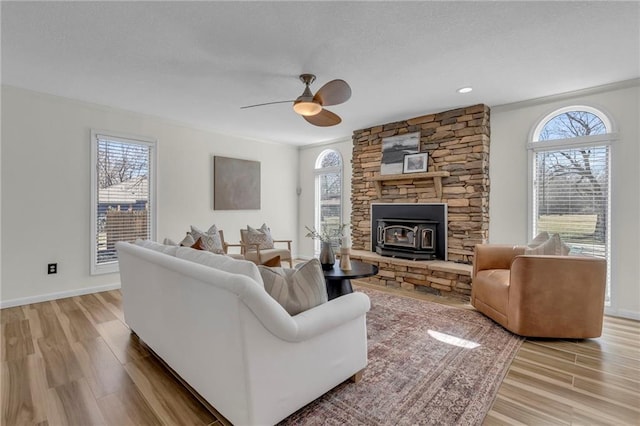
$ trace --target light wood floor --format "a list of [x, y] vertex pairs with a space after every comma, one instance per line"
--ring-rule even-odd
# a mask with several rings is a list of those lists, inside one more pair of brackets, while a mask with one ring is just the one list
[[[131, 425], [183, 424], [208, 425], [219, 423], [130, 333], [123, 321], [121, 294], [118, 290], [5, 309], [0, 312], [1, 322], [2, 365], [1, 374], [2, 425]], [[507, 375], [492, 409], [485, 420], [485, 424], [595, 424], [640, 425], [640, 322], [606, 317], [603, 338], [582, 341], [559, 341], [529, 340], [524, 343]], [[460, 302], [432, 296], [412, 295], [419, 298], [469, 308]]]

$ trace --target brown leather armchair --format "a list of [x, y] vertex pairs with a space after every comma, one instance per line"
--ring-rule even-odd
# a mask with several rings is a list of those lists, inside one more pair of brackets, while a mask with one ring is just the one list
[[594, 257], [525, 255], [525, 246], [485, 244], [475, 246], [474, 255], [471, 303], [475, 308], [513, 333], [529, 337], [566, 338], [592, 338], [601, 336], [606, 282], [606, 260]]

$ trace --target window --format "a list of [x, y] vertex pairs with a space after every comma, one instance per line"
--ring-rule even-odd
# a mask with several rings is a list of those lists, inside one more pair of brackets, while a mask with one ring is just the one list
[[[589, 107], [579, 106], [558, 110], [544, 118], [535, 129], [530, 147], [532, 155], [532, 237], [540, 232], [559, 233], [564, 242], [571, 248], [571, 254], [583, 254], [605, 258], [610, 266], [610, 146], [613, 138], [610, 121], [602, 112]], [[610, 289], [608, 276], [606, 304], [610, 304]]]
[[[329, 149], [322, 152], [317, 158], [315, 167], [316, 183], [316, 196], [315, 209], [316, 213], [315, 222], [315, 228], [326, 232], [330, 235], [339, 235], [342, 218], [342, 158], [338, 151]], [[317, 240], [315, 248], [318, 253], [320, 249], [320, 245]], [[336, 239], [333, 244], [337, 246], [338, 242]]]
[[92, 254], [91, 259], [91, 274], [118, 272], [117, 254], [114, 245], [118, 241], [134, 241], [138, 238], [145, 239], [155, 239], [155, 209], [154, 190], [156, 141], [148, 139], [122, 136], [92, 131], [91, 137], [92, 167], [91, 175], [92, 183], [91, 221], [92, 225], [91, 240]]

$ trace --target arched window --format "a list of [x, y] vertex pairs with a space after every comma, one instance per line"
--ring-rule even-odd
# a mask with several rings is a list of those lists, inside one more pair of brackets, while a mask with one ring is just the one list
[[[323, 231], [330, 235], [338, 235], [340, 229], [342, 214], [342, 185], [343, 165], [342, 158], [339, 152], [331, 149], [325, 150], [317, 157], [315, 167], [315, 228], [319, 231]], [[320, 249], [319, 242], [316, 241], [316, 252]], [[337, 246], [337, 239], [333, 244]]]
[[[559, 233], [564, 242], [571, 248], [570, 254], [583, 254], [605, 258], [610, 265], [610, 147], [613, 136], [611, 121], [605, 114], [594, 108], [586, 106], [572, 106], [557, 110], [543, 118], [535, 128], [529, 145], [532, 161], [532, 228], [531, 237], [541, 232]], [[610, 304], [610, 288], [607, 284], [606, 305]]]

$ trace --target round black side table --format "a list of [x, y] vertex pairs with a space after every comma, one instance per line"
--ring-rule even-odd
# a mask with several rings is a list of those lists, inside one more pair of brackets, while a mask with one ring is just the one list
[[329, 270], [323, 270], [328, 294], [328, 300], [347, 294], [352, 293], [353, 291], [350, 279], [362, 278], [372, 276], [378, 274], [378, 267], [374, 265], [351, 259], [352, 270], [342, 270], [339, 266], [339, 261], [335, 262], [333, 269]]

